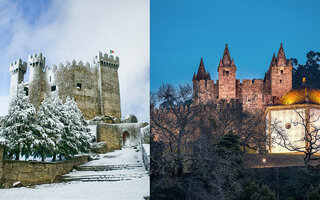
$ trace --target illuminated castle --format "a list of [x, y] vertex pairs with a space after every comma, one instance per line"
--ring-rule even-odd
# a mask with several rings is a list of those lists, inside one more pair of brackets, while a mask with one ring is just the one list
[[292, 66], [291, 61], [286, 59], [282, 43], [276, 57], [274, 53], [269, 68], [264, 79], [243, 79], [241, 83], [239, 79], [236, 79], [236, 72], [237, 68], [234, 59], [231, 59], [227, 43], [224, 52], [218, 66], [218, 75], [219, 77], [217, 81], [211, 80], [210, 74], [205, 70], [203, 59], [201, 59], [197, 74], [195, 72], [192, 81], [193, 79], [193, 103], [196, 105], [206, 104], [210, 102], [215, 103], [221, 100], [228, 100], [226, 101], [235, 100], [243, 104], [243, 109], [249, 111], [253, 111], [257, 109], [264, 110], [267, 105], [275, 102], [281, 98], [285, 93], [292, 89]]

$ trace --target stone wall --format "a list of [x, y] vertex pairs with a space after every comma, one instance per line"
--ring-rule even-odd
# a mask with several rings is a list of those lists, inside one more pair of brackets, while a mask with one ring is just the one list
[[107, 143], [108, 149], [110, 151], [121, 149], [124, 144], [123, 139], [123, 135], [125, 132], [129, 134], [128, 140], [129, 140], [128, 144], [131, 146], [134, 146], [139, 144], [140, 136], [140, 128], [144, 127], [148, 124], [144, 123], [131, 123], [113, 124], [101, 123], [97, 125], [97, 141], [99, 142], [103, 141]]
[[[74, 98], [83, 114], [86, 119], [91, 119], [97, 116], [113, 116], [121, 118], [120, 94], [118, 74], [119, 62], [119, 58], [112, 55], [103, 54], [99, 51], [99, 55], [95, 56], [93, 65], [91, 65], [87, 62], [85, 66], [81, 60], [77, 63], [74, 59], [71, 63], [67, 61], [64, 66], [61, 62], [58, 68], [55, 64], [50, 68], [45, 66], [46, 59], [41, 53], [28, 56], [28, 64], [30, 68], [30, 72], [29, 83], [25, 83], [25, 87], [28, 89], [29, 97], [29, 101], [37, 108], [38, 108], [44, 97], [45, 92], [49, 97], [54, 91], [58, 92], [60, 98], [64, 101], [67, 96]], [[15, 65], [10, 64], [11, 79], [10, 92], [10, 96], [15, 96], [15, 93], [18, 83], [22, 82], [24, 78], [26, 63], [19, 59]]]
[[36, 184], [51, 183], [56, 182], [58, 177], [71, 171], [75, 167], [88, 161], [89, 156], [81, 156], [75, 157], [71, 160], [56, 162], [47, 162], [27, 161], [3, 160], [3, 149], [4, 148], [0, 147], [0, 171], [1, 183], [0, 188], [3, 184], [7, 187], [12, 185], [15, 182], [20, 181], [23, 186]]

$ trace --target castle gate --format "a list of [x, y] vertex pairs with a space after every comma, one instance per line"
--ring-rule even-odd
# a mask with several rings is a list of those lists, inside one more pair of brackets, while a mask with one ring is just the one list
[[129, 144], [129, 137], [130, 137], [128, 132], [126, 130], [123, 134], [123, 146], [128, 146]]

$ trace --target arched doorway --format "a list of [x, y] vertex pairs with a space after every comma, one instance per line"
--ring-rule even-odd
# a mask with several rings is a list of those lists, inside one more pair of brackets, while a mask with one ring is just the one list
[[129, 133], [128, 132], [124, 132], [123, 135], [123, 146], [129, 146]]

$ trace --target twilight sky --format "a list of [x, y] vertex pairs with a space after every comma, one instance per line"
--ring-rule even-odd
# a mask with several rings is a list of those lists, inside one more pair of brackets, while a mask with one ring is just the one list
[[212, 79], [218, 80], [217, 68], [227, 42], [231, 56], [234, 60], [237, 67], [237, 79], [245, 79], [262, 78], [269, 67], [273, 53], [277, 53], [282, 42], [287, 58], [293, 57], [298, 59], [299, 63], [306, 63], [306, 53], [311, 50], [320, 52], [320, 1], [314, 0], [270, 0], [266, 1], [248, 0], [226, 0], [222, 1], [204, 0], [166, 0], [156, 1], [152, 0], [150, 5], [151, 19], [151, 39], [150, 60], [151, 64], [150, 83], [152, 91], [156, 90], [163, 83], [171, 83], [175, 85], [188, 83], [192, 84], [193, 73], [197, 71], [202, 56], [205, 67], [210, 73]]
[[[72, 60], [88, 62], [92, 64], [93, 58], [100, 51], [109, 53], [110, 48], [115, 51], [114, 55], [120, 57], [120, 64], [119, 73], [121, 96], [121, 105], [123, 117], [130, 113], [137, 115], [139, 121], [149, 121], [149, 83], [150, 65], [149, 61], [150, 27], [150, 5], [148, 0], [38, 0], [0, 0], [0, 104], [2, 105], [0, 109], [0, 116], [7, 113], [10, 77], [9, 71], [9, 63], [19, 58], [26, 61], [29, 54], [42, 52], [46, 58], [46, 65], [50, 66]], [[28, 79], [28, 74], [24, 77]]]

